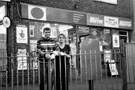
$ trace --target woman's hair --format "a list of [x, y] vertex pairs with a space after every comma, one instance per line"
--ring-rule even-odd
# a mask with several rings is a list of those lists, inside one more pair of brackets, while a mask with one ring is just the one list
[[58, 39], [61, 37], [59, 36], [63, 36], [66, 40], [66, 36], [65, 35], [61, 33], [61, 34], [58, 35]]

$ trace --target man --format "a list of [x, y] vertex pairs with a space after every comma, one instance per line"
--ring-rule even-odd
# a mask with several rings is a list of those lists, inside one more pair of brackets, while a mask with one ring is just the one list
[[[51, 32], [50, 28], [46, 27], [48, 28], [44, 28], [43, 33], [43, 37], [39, 40], [37, 42], [37, 51], [39, 56], [40, 68], [40, 90], [44, 90], [44, 85], [45, 81], [44, 83], [45, 80], [43, 79], [46, 79], [47, 83], [47, 90], [49, 89], [49, 84], [48, 86], [49, 81], [48, 83], [49, 79], [48, 74], [50, 73], [47, 73], [51, 71], [49, 69], [51, 68], [47, 67], [50, 65], [48, 63], [55, 58], [55, 55], [53, 53], [54, 50], [56, 50], [56, 46], [57, 47], [55, 42], [56, 41], [51, 38], [50, 37]], [[43, 77], [45, 76], [46, 78]], [[44, 74], [45, 72], [45, 75]]]

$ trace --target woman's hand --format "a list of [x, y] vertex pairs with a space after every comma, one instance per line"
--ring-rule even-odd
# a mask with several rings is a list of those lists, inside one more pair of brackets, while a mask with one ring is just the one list
[[67, 53], [60, 52], [60, 55], [64, 55], [69, 58], [70, 58], [70, 55], [66, 54]]

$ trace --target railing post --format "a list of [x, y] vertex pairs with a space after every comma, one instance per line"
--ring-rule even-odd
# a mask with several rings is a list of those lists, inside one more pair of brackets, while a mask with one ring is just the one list
[[89, 88], [89, 90], [94, 90], [94, 80], [88, 80]]

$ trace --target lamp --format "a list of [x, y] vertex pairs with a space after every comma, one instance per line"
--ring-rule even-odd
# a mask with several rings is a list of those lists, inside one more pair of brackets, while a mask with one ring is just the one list
[[75, 4], [74, 7], [74, 9], [78, 9], [79, 8], [78, 4]]

